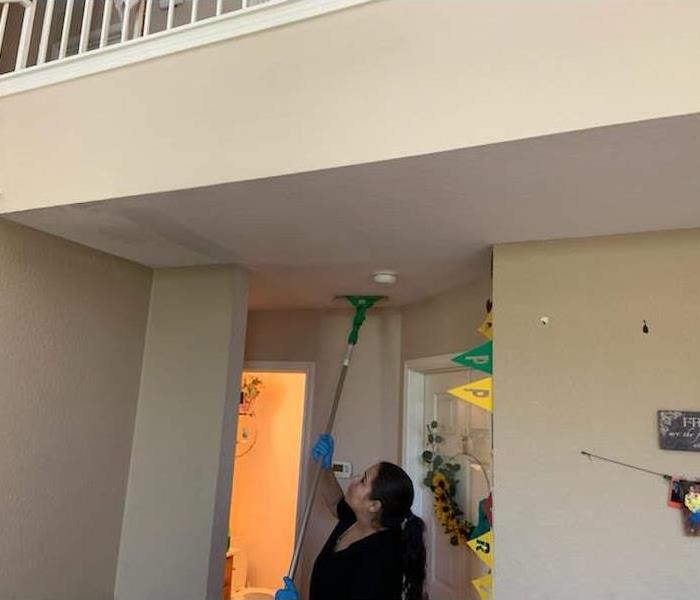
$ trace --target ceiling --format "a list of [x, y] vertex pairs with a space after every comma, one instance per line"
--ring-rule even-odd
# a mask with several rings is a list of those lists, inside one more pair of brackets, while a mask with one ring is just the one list
[[[542, 137], [369, 164], [222, 185], [9, 214], [10, 219], [152, 267], [237, 263], [251, 270], [251, 307], [258, 308], [327, 307], [336, 293], [388, 293], [394, 305], [410, 303], [486, 276], [490, 266], [490, 248], [497, 243], [650, 231], [700, 226], [700, 118], [697, 114]], [[400, 280], [389, 290], [371, 283], [371, 272], [382, 268], [398, 271]]]

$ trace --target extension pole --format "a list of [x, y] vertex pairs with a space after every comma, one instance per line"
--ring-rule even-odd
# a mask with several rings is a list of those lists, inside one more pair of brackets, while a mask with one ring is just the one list
[[[360, 329], [366, 317], [366, 311], [382, 298], [377, 296], [348, 296], [347, 299], [352, 303], [356, 310], [351, 331], [348, 339], [348, 343], [336, 387], [330, 414], [324, 433], [331, 434], [334, 424], [344, 385], [354, 348], [357, 343]], [[313, 505], [317, 492], [322, 472], [322, 465], [318, 462], [312, 460], [314, 472], [311, 490], [307, 499], [299, 532], [296, 540], [294, 552], [288, 574], [289, 579], [294, 579], [298, 567], [301, 551], [306, 534]]]

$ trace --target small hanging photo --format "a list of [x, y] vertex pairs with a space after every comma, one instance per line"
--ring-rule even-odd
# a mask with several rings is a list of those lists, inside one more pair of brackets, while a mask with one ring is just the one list
[[667, 503], [669, 507], [677, 509], [682, 509], [683, 505], [683, 495], [681, 483], [684, 481], [679, 479], [675, 478], [671, 480], [669, 487], [669, 497]]
[[679, 481], [683, 502], [682, 511], [685, 530], [687, 535], [696, 536], [700, 536], [700, 481]]

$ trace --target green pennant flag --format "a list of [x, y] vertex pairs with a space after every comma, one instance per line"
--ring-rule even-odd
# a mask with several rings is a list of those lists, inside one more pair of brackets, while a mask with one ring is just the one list
[[493, 341], [489, 341], [480, 346], [467, 351], [453, 358], [452, 361], [465, 367], [479, 370], [491, 374], [493, 373], [492, 347]]

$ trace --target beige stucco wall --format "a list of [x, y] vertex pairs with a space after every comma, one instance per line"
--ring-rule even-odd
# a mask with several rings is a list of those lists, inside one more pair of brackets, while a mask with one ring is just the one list
[[[581, 457], [583, 449], [661, 472], [699, 477], [698, 454], [658, 450], [656, 412], [660, 408], [699, 410], [700, 371], [697, 364], [700, 335], [700, 231], [684, 232], [501, 246], [495, 249], [495, 471], [496, 597], [500, 600], [531, 598], [552, 600], [685, 598], [697, 593], [692, 574], [696, 567], [697, 541], [683, 536], [679, 512], [666, 507], [667, 487], [663, 479]], [[642, 334], [643, 319], [649, 323], [650, 334]], [[540, 325], [541, 316], [549, 316], [549, 326]]]
[[222, 589], [231, 492], [233, 452], [247, 309], [247, 274], [239, 268], [225, 266], [155, 270], [154, 275], [139, 397], [114, 597], [120, 600], [142, 600], [151, 598], [220, 600]]
[[[700, 2], [595, 1], [585, 2], [482, 0], [472, 1], [384, 0], [238, 39], [0, 99], [0, 211], [6, 212], [256, 178], [427, 153], [597, 126], [700, 111], [699, 36]], [[42, 176], [34, 176], [40, 163]]]
[[461, 352], [486, 341], [475, 329], [482, 323], [486, 313], [486, 301], [491, 298], [491, 281], [489, 277], [483, 278], [445, 293], [402, 307], [402, 360], [407, 360]]
[[[334, 430], [336, 441], [335, 459], [352, 462], [356, 474], [380, 460], [399, 461], [399, 443], [400, 313], [393, 309], [378, 309], [370, 313], [361, 330], [359, 343], [355, 351], [346, 382]], [[252, 311], [249, 316], [246, 349], [246, 360], [310, 361], [315, 363], [315, 373], [312, 428], [313, 441], [326, 425], [352, 318], [351, 312], [344, 310], [314, 311]], [[306, 589], [311, 568], [334, 523], [323, 506], [317, 505], [311, 519], [298, 579], [302, 588]]]
[[151, 270], [17, 225], [0, 222], [0, 489], [0, 598], [75, 600], [112, 600], [113, 591], [149, 298]]

